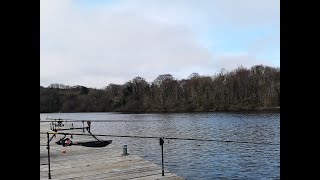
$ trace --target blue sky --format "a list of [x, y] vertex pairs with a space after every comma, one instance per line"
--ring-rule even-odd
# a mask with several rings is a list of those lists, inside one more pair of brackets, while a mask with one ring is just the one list
[[85, 86], [102, 88], [110, 83], [123, 83], [137, 76], [141, 76], [150, 82], [161, 74], [169, 73], [178, 79], [187, 78], [192, 72], [197, 72], [201, 75], [212, 75], [222, 69], [232, 70], [240, 65], [247, 67], [259, 64], [280, 67], [280, 2], [275, 0], [204, 0], [200, 1], [192, 0], [107, 0], [79, 0], [75, 1], [67, 0], [41, 0], [41, 35], [40, 84], [46, 86], [52, 83], [62, 83], [72, 85], [80, 84]]

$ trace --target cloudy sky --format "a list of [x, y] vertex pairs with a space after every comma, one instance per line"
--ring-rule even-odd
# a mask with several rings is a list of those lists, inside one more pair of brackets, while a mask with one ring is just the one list
[[127, 0], [40, 0], [40, 85], [47, 86], [53, 83], [60, 83], [68, 85], [83, 85], [88, 87], [101, 88], [111, 83], [122, 84], [138, 76], [144, 77], [149, 83], [161, 74], [171, 74], [178, 79], [186, 78], [195, 71], [201, 75], [212, 75], [222, 69], [231, 70], [239, 66], [249, 67], [259, 64], [280, 67], [280, 0], [274, 0]]

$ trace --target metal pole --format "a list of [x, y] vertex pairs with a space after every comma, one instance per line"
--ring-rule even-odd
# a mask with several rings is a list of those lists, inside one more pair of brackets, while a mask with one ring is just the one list
[[162, 154], [162, 176], [164, 176], [164, 163], [163, 150], [163, 145], [161, 146]]
[[84, 121], [82, 121], [83, 127], [83, 132], [85, 132], [84, 127]]
[[127, 145], [125, 145], [127, 144], [123, 145], [123, 154], [121, 154], [125, 156], [128, 155], [127, 150]]
[[49, 167], [48, 174], [50, 180], [51, 178], [50, 163], [50, 143], [49, 132], [47, 132], [47, 141], [48, 139], [47, 143], [48, 155], [48, 169]]
[[[74, 129], [73, 122], [72, 124], [72, 129]], [[73, 139], [73, 135], [71, 135], [71, 139]]]
[[162, 176], [164, 176], [164, 161], [163, 148], [164, 141], [163, 138], [160, 138], [160, 142], [162, 154]]

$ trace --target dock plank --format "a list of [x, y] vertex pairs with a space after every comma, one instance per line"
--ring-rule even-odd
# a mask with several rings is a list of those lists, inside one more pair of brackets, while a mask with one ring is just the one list
[[[80, 146], [71, 146], [65, 148], [54, 143], [55, 141], [64, 136], [59, 135], [50, 142], [51, 179], [69, 180], [84, 179], [92, 179], [96, 180], [103, 179], [110, 180], [131, 179], [135, 180], [138, 179], [145, 180], [164, 179], [180, 180], [184, 179], [166, 169], [165, 170], [165, 176], [162, 176], [161, 167], [136, 155], [132, 154], [125, 156], [122, 155], [122, 149], [119, 145], [111, 144], [102, 148], [91, 148]], [[46, 149], [47, 141], [47, 134], [40, 134], [40, 179], [48, 179], [48, 170], [47, 147]], [[49, 123], [40, 123], [40, 132], [45, 132], [50, 131], [50, 127]], [[82, 141], [93, 140], [91, 136], [76, 136], [74, 141]], [[82, 133], [82, 130], [73, 130], [71, 131], [63, 131], [66, 132]], [[60, 150], [64, 149], [67, 151], [64, 155]], [[62, 128], [67, 128], [71, 126], [66, 125]]]

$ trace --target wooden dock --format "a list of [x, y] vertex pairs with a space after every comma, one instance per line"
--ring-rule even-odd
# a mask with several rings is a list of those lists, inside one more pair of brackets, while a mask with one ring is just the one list
[[[122, 147], [114, 144], [113, 143], [103, 148], [92, 148], [81, 146], [75, 146], [63, 147], [54, 143], [64, 135], [57, 135], [57, 137], [52, 140], [50, 144], [51, 179], [88, 179], [92, 180], [95, 179], [118, 180], [123, 179], [130, 179], [153, 180], [157, 179], [176, 180], [182, 180], [183, 178], [172, 173], [165, 169], [165, 176], [162, 176], [162, 172], [161, 167], [136, 155], [131, 155], [123, 156]], [[46, 147], [47, 141], [47, 134], [40, 134], [40, 179], [48, 179], [48, 152]], [[40, 132], [45, 132], [50, 131], [50, 123], [40, 123]], [[74, 139], [78, 141], [93, 140], [93, 137], [87, 136], [75, 136]], [[71, 131], [64, 131], [62, 132], [82, 133], [82, 130], [73, 130]], [[61, 152], [66, 149], [66, 154]]]

